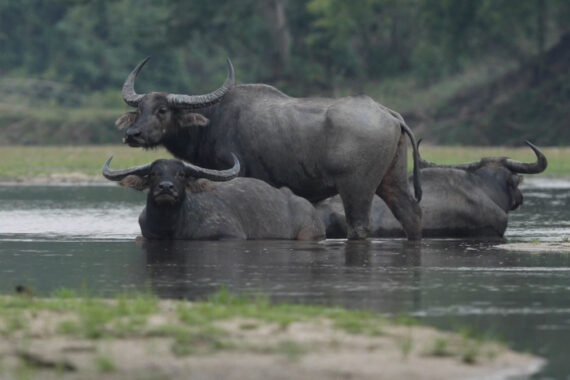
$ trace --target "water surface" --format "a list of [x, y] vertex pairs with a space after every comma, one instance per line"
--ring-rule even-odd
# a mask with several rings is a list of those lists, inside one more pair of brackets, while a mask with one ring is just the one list
[[[18, 283], [28, 285], [42, 296], [62, 287], [77, 289], [85, 287], [98, 294], [111, 295], [121, 291], [150, 290], [164, 298], [203, 298], [223, 285], [236, 292], [269, 294], [275, 300], [320, 304], [331, 304], [360, 309], [370, 309], [387, 315], [410, 314], [433, 326], [455, 330], [471, 326], [494, 337], [503, 339], [515, 349], [533, 352], [549, 359], [549, 363], [536, 378], [564, 378], [570, 371], [568, 356], [570, 336], [570, 255], [562, 252], [538, 253], [512, 252], [496, 249], [497, 241], [429, 240], [414, 244], [397, 238], [356, 242], [333, 240], [319, 242], [259, 241], [231, 242], [147, 242], [136, 238], [139, 233], [137, 217], [144, 204], [144, 194], [112, 186], [0, 186], [0, 292], [10, 294]], [[566, 182], [529, 181], [524, 188], [525, 204], [511, 215], [506, 238], [512, 241], [561, 240], [570, 236], [570, 184]]]

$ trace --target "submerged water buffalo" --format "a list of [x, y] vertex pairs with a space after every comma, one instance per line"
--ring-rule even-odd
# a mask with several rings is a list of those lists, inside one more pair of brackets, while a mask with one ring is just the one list
[[419, 239], [421, 235], [421, 209], [408, 191], [405, 133], [410, 138], [414, 154], [414, 191], [417, 200], [421, 199], [417, 147], [413, 134], [400, 115], [365, 96], [338, 98], [293, 98], [268, 85], [260, 84], [234, 85], [234, 69], [228, 59], [229, 73], [223, 85], [212, 93], [201, 95], [185, 95], [156, 92], [137, 94], [134, 89], [135, 79], [148, 58], [136, 66], [124, 83], [122, 94], [126, 104], [137, 108], [136, 112], [127, 113], [117, 120], [117, 126], [126, 129], [124, 142], [134, 147], [165, 146], [174, 156], [201, 166], [219, 168], [232, 164], [228, 152], [236, 152], [242, 166], [241, 176], [258, 178], [278, 187], [287, 186], [296, 194], [315, 202], [339, 193], [346, 211], [348, 239], [366, 238], [371, 202], [374, 194], [379, 195], [393, 212], [410, 239]]
[[[544, 171], [547, 165], [547, 160], [543, 153], [530, 142], [526, 142], [534, 152], [537, 158], [536, 163], [522, 163], [506, 158], [484, 158], [477, 162], [460, 165], [438, 165], [421, 159], [422, 184], [424, 195], [421, 205], [423, 216], [423, 237], [502, 237], [507, 227], [508, 212], [519, 207], [524, 199], [518, 186], [523, 178], [517, 173], [534, 174]], [[371, 222], [371, 237], [387, 237], [404, 236], [403, 231], [382, 200], [376, 196], [372, 203]], [[342, 204], [338, 197], [332, 197], [317, 204], [317, 210], [326, 227], [327, 237], [340, 238], [345, 236], [346, 224]]]
[[103, 168], [103, 175], [108, 179], [138, 190], [149, 189], [146, 206], [139, 218], [139, 222], [143, 237], [150, 239], [177, 239], [200, 240], [235, 239], [284, 239], [317, 240], [324, 238], [324, 227], [313, 206], [307, 200], [294, 195], [288, 188], [277, 189], [260, 180], [248, 178], [236, 178], [240, 169], [239, 161], [234, 155], [234, 167], [221, 171], [205, 169], [176, 160], [158, 160], [150, 164], [119, 170], [112, 170], [109, 166], [112, 157], [108, 159]]

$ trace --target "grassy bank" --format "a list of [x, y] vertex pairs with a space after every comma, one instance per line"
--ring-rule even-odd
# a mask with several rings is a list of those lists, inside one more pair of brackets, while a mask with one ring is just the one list
[[0, 144], [11, 144], [15, 142], [26, 145], [31, 144], [35, 145], [44, 144], [54, 145], [59, 144], [102, 144], [116, 141], [121, 136], [114, 125], [114, 121], [126, 111], [118, 107], [106, 107], [102, 105], [95, 105], [87, 107], [67, 107], [51, 104], [28, 104], [29, 100], [25, 98], [13, 99], [9, 104], [5, 100], [0, 103], [0, 124], [1, 128], [0, 139]]
[[[106, 145], [98, 146], [89, 146], [0, 146], [1, 157], [0, 164], [0, 181], [41, 182], [70, 182], [93, 181], [106, 182], [100, 174], [102, 166], [109, 156], [114, 155], [112, 167], [118, 168], [143, 164], [158, 158], [171, 158], [170, 154], [164, 149], [146, 151], [141, 149], [135, 149], [122, 145]], [[533, 162], [536, 158], [528, 147], [513, 148], [493, 147], [443, 147], [422, 145], [421, 150], [422, 156], [430, 161], [442, 164], [461, 163], [476, 161], [485, 156], [506, 156], [526, 162]], [[556, 148], [552, 147], [543, 149], [549, 161], [548, 169], [539, 176], [570, 178], [570, 148]]]
[[375, 378], [434, 378], [479, 377], [507, 370], [527, 370], [541, 362], [535, 357], [513, 353], [502, 345], [464, 334], [445, 333], [417, 325], [406, 318], [387, 319], [369, 312], [349, 311], [341, 308], [270, 303], [266, 298], [243, 298], [221, 291], [206, 300], [192, 303], [184, 301], [161, 301], [150, 295], [117, 296], [114, 300], [75, 296], [71, 291], [61, 290], [48, 299], [38, 299], [28, 296], [0, 297], [0, 374], [12, 378], [95, 378], [103, 375], [107, 378], [201, 378], [296, 379]]
[[[536, 157], [530, 148], [526, 146], [514, 148], [500, 147], [475, 147], [453, 146], [425, 146], [421, 145], [420, 152], [425, 159], [438, 164], [456, 164], [477, 161], [483, 157], [499, 157], [503, 156], [524, 162], [536, 162]], [[541, 151], [545, 154], [548, 160], [548, 167], [544, 172], [538, 175], [543, 177], [562, 178], [570, 178], [570, 147], [548, 147], [544, 148], [540, 147]]]
[[166, 150], [160, 149], [146, 151], [142, 149], [135, 149], [122, 145], [94, 145], [90, 146], [4, 146], [0, 147], [2, 158], [0, 162], [0, 181], [47, 182], [67, 182], [96, 181], [103, 182], [107, 181], [101, 176], [101, 169], [108, 157], [114, 156], [111, 167], [118, 168], [145, 164], [159, 158], [173, 158]]

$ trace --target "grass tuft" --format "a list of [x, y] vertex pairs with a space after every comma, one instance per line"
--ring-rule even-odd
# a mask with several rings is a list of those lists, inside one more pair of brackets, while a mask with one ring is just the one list
[[404, 359], [407, 359], [412, 351], [414, 343], [411, 334], [408, 334], [403, 337], [402, 337], [398, 340], [398, 344], [401, 352]]
[[303, 355], [307, 353], [307, 348], [302, 346], [296, 342], [290, 341], [280, 341], [276, 348], [276, 352], [285, 356], [292, 361], [298, 361]]
[[96, 358], [96, 364], [99, 371], [105, 373], [114, 372], [116, 369], [116, 364], [107, 356], [105, 356], [101, 355]]
[[436, 338], [428, 354], [433, 356], [444, 357], [448, 356], [452, 356], [449, 345], [449, 341], [445, 338], [441, 337], [437, 337], [439, 338]]

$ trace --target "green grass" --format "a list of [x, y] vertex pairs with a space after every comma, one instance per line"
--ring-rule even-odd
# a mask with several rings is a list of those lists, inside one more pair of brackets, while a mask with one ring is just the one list
[[[277, 355], [291, 361], [298, 361], [306, 355], [326, 348], [339, 349], [341, 333], [371, 338], [370, 351], [390, 343], [404, 361], [415, 355], [446, 357], [468, 364], [476, 364], [483, 359], [495, 357], [500, 350], [472, 330], [464, 329], [455, 334], [446, 334], [444, 338], [437, 336], [427, 346], [420, 340], [414, 340], [414, 329], [419, 328], [417, 320], [403, 317], [387, 318], [371, 312], [351, 311], [338, 307], [303, 305], [271, 302], [267, 297], [247, 297], [235, 295], [223, 288], [206, 299], [197, 302], [175, 301], [160, 301], [151, 294], [121, 294], [111, 299], [102, 299], [64, 289], [54, 292], [50, 298], [39, 298], [25, 295], [0, 297], [0, 340], [28, 342], [40, 336], [44, 339], [63, 339], [89, 341], [93, 346], [91, 359], [95, 370], [101, 373], [121, 372], [121, 363], [114, 361], [105, 348], [122, 339], [153, 347], [164, 347], [173, 357], [206, 356], [222, 351]], [[318, 330], [321, 326], [326, 332], [331, 325], [335, 330], [330, 341], [316, 342], [300, 340], [295, 337], [293, 323], [303, 323]], [[52, 321], [41, 329], [34, 321]], [[28, 361], [29, 370], [42, 369], [36, 364]], [[258, 328], [263, 329], [261, 335], [255, 335]]]
[[[381, 334], [381, 327], [389, 320], [371, 312], [359, 311], [351, 311], [338, 307], [329, 307], [289, 304], [276, 304], [263, 297], [243, 297], [234, 295], [223, 289], [203, 301], [192, 303], [180, 302], [176, 303], [175, 311], [179, 324], [175, 326], [167, 326], [144, 332], [153, 335], [161, 335], [176, 336], [181, 342], [201, 340], [207, 341], [205, 337], [195, 334], [196, 330], [218, 340], [223, 337], [223, 333], [212, 324], [217, 321], [232, 319], [238, 316], [247, 320], [252, 324], [256, 321], [276, 324], [286, 330], [291, 323], [324, 318], [331, 320], [336, 328], [353, 334], [376, 335]], [[119, 295], [111, 300], [96, 298], [89, 296], [77, 296], [70, 290], [59, 290], [50, 298], [38, 298], [25, 296], [11, 297], [0, 297], [0, 326], [5, 327], [0, 331], [1, 335], [11, 335], [25, 328], [27, 323], [23, 313], [37, 313], [43, 310], [73, 315], [59, 324], [57, 329], [59, 333], [90, 339], [96, 339], [137, 335], [144, 331], [148, 317], [158, 312], [158, 299], [149, 294]]]
[[281, 341], [275, 349], [276, 352], [282, 354], [290, 360], [295, 361], [300, 359], [303, 355], [307, 353], [307, 348], [295, 342], [291, 341]]
[[[421, 144], [420, 153], [423, 158], [429, 161], [439, 164], [458, 164], [478, 161], [483, 157], [507, 157], [524, 162], [536, 162], [536, 157], [530, 148], [525, 145], [520, 147], [513, 148], [501, 147], [479, 147], [457, 146], [432, 146]], [[540, 147], [541, 151], [544, 153], [548, 160], [548, 168], [538, 176], [550, 177], [562, 177], [566, 178], [570, 177], [570, 147], [548, 147], [544, 148]], [[411, 165], [411, 157], [409, 161]]]
[[449, 345], [450, 345], [448, 339], [440, 337], [434, 341], [432, 346], [429, 352], [430, 355], [443, 357], [452, 355]]
[[[120, 168], [148, 163], [159, 158], [173, 158], [165, 149], [147, 150], [131, 148], [123, 145], [105, 145], [99, 146], [91, 145], [89, 146], [5, 146], [0, 147], [2, 155], [0, 162], [0, 181], [27, 181], [37, 178], [55, 178], [78, 174], [96, 180], [105, 181], [101, 175], [101, 168], [108, 157], [114, 156], [111, 167]], [[497, 147], [459, 147], [422, 145], [421, 154], [425, 159], [440, 164], [462, 163], [476, 161], [482, 157], [495, 156], [505, 156], [525, 162], [535, 162], [535, 156], [528, 147], [513, 148]], [[568, 148], [542, 148], [549, 161], [548, 169], [539, 176], [556, 177], [570, 177], [570, 147]], [[411, 158], [408, 163], [411, 167]]]
[[461, 354], [462, 361], [467, 364], [475, 364], [481, 353], [481, 342], [474, 340], [466, 341]]
[[[250, 347], [246, 342], [236, 346], [226, 330], [217, 326], [218, 322], [237, 318], [244, 319], [246, 326], [241, 322], [239, 329], [243, 331], [251, 330], [268, 323], [276, 326], [276, 332], [285, 332], [293, 322], [319, 323], [326, 318], [335, 329], [351, 334], [376, 336], [382, 333], [382, 327], [388, 323], [388, 319], [370, 312], [350, 311], [337, 307], [329, 307], [273, 303], [266, 297], [241, 297], [222, 289], [205, 300], [197, 302], [174, 302], [167, 313], [171, 315], [166, 323], [149, 326], [148, 321], [150, 316], [164, 313], [155, 297], [148, 294], [121, 294], [112, 299], [101, 299], [86, 295], [79, 296], [71, 290], [61, 289], [54, 292], [50, 298], [36, 298], [32, 296], [0, 297], [0, 336], [24, 339], [28, 336], [28, 325], [35, 318], [42, 318], [43, 312], [55, 313], [61, 316], [53, 330], [56, 334], [95, 341], [126, 338], [165, 337], [171, 339], [170, 351], [176, 356], [203, 355], [222, 350], [242, 349], [282, 355], [291, 360], [297, 360], [309, 350], [295, 342], [286, 340], [271, 344], [263, 344]], [[114, 371], [114, 363], [101, 355], [93, 360], [101, 372]]]
[[122, 135], [114, 125], [115, 120], [123, 114], [125, 109], [99, 106], [79, 107], [66, 107], [42, 104], [26, 105], [26, 99], [21, 99], [20, 103], [14, 100], [9, 104], [4, 101], [0, 102], [0, 143], [5, 144], [17, 142], [24, 145], [80, 143], [87, 144], [100, 144], [118, 141]]
[[75, 318], [63, 320], [56, 328], [59, 333], [78, 336], [89, 339], [98, 339], [110, 336], [136, 334], [137, 329], [145, 325], [147, 317], [157, 311], [158, 299], [152, 295], [146, 294], [127, 295], [123, 294], [118, 295], [112, 303], [107, 300], [91, 297], [79, 297], [69, 290], [60, 290], [53, 293], [53, 298], [43, 299], [25, 296], [6, 298], [0, 298], [0, 317], [1, 325], [5, 327], [0, 330], [0, 334], [9, 336], [25, 328], [27, 319], [24, 317], [24, 313], [32, 313], [32, 318], [40, 311], [45, 310], [63, 313], [72, 313]]
[[115, 168], [120, 168], [148, 163], [159, 158], [173, 158], [165, 149], [147, 150], [130, 148], [123, 145], [104, 145], [100, 146], [8, 146], [0, 147], [3, 158], [0, 162], [0, 180], [7, 181], [29, 180], [34, 178], [76, 174], [87, 176], [104, 181], [101, 172], [102, 166], [110, 156], [115, 156], [110, 167]]
[[107, 373], [112, 372], [116, 370], [116, 364], [109, 357], [105, 356], [98, 356], [96, 360], [97, 367], [101, 373], [102, 372]]
[[413, 338], [412, 338], [411, 334], [409, 334], [402, 337], [401, 337], [398, 343], [399, 345], [400, 350], [404, 359], [407, 359], [412, 351], [414, 344]]

